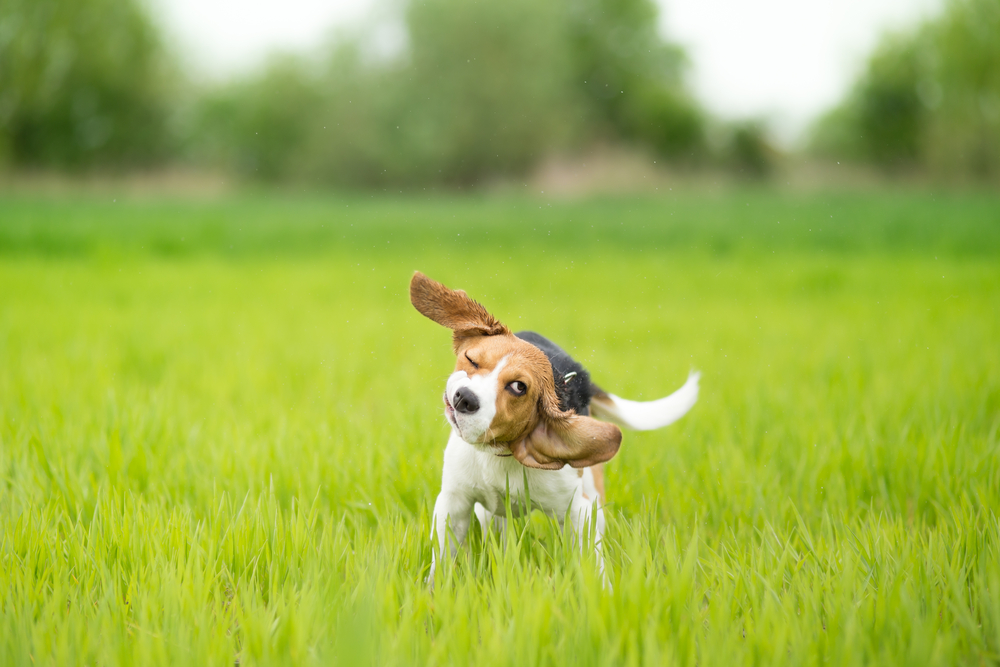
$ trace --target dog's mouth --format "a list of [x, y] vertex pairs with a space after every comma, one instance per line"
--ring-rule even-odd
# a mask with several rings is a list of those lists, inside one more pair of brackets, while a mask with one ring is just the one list
[[[445, 407], [445, 416], [450, 425], [457, 431], [459, 436], [464, 438], [460, 427], [457, 421], [454, 408], [449, 399], [447, 391], [442, 396]], [[485, 446], [486, 448], [499, 457], [508, 457], [512, 455], [508, 448], [504, 444], [495, 442]]]
[[[465, 438], [462, 434], [461, 429], [456, 419], [455, 410], [448, 397], [448, 393], [446, 390], [442, 396], [445, 407], [445, 416], [450, 425], [458, 432], [459, 436]], [[487, 445], [487, 449], [491, 450], [494, 455], [500, 457], [510, 457], [512, 455], [506, 443], [500, 443], [494, 442]]]
[[445, 406], [445, 415], [448, 422], [457, 429], [459, 428], [455, 416], [455, 412], [454, 408], [450, 402], [446, 391], [443, 395], [443, 399]]

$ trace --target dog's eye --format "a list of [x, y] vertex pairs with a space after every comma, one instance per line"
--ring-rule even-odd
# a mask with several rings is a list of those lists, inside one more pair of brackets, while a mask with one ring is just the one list
[[506, 389], [511, 393], [516, 396], [522, 396], [527, 392], [527, 387], [524, 382], [518, 381], [513, 381], [507, 385]]
[[468, 354], [466, 352], [465, 357], [469, 362], [475, 369], [479, 369], [479, 364], [478, 364], [470, 358]]

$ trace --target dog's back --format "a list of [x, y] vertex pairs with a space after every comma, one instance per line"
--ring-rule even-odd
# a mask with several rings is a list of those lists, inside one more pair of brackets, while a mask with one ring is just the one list
[[535, 332], [523, 331], [514, 335], [538, 348], [548, 357], [552, 367], [556, 391], [562, 410], [575, 410], [577, 414], [586, 416], [590, 414], [633, 430], [654, 430], [670, 424], [686, 414], [698, 399], [700, 373], [692, 372], [682, 387], [668, 396], [654, 401], [631, 401], [606, 392], [593, 383], [587, 370], [554, 342]]
[[593, 396], [605, 393], [592, 384], [588, 371], [559, 346], [538, 333], [530, 331], [515, 332], [516, 337], [537, 347], [547, 356], [552, 367], [554, 383], [561, 410], [575, 410], [577, 414], [586, 416], [590, 414], [590, 405]]

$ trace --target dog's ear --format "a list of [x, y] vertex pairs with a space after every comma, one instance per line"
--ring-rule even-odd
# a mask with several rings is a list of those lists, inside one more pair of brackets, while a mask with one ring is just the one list
[[454, 344], [456, 352], [464, 339], [475, 336], [486, 336], [511, 334], [510, 330], [491, 315], [482, 305], [470, 298], [461, 290], [453, 290], [429, 278], [420, 272], [416, 272], [411, 280], [410, 287], [410, 300], [414, 307], [421, 313], [430, 319], [454, 331]]
[[528, 467], [556, 470], [568, 464], [575, 468], [583, 468], [607, 461], [617, 453], [621, 444], [622, 432], [616, 425], [599, 421], [593, 418], [559, 410], [553, 389], [545, 390], [539, 401], [539, 421], [535, 428], [523, 438], [511, 444], [510, 448], [513, 455], [519, 462]]

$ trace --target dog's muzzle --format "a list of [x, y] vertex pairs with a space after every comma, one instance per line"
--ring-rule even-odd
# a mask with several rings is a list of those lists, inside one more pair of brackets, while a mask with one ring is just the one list
[[464, 414], [472, 414], [476, 412], [480, 409], [480, 405], [479, 400], [475, 393], [467, 387], [461, 387], [456, 391], [452, 400], [452, 404], [455, 410]]

